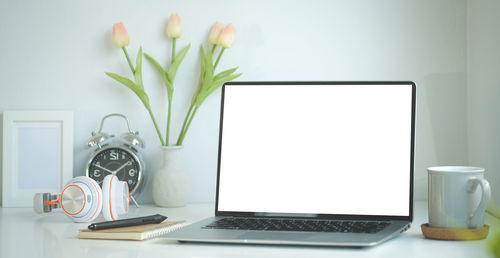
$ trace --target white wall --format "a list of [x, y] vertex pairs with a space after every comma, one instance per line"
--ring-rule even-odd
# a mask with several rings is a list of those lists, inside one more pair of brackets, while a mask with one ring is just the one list
[[467, 85], [469, 145], [469, 157], [471, 163], [486, 167], [486, 176], [490, 183], [497, 211], [500, 217], [500, 100], [500, 2], [491, 0], [467, 1], [468, 36], [467, 53], [467, 66], [468, 76]]
[[[127, 0], [97, 1], [69, 1], [5, 0], [0, 2], [0, 44], [2, 52], [0, 60], [0, 110], [25, 110], [66, 109], [75, 111], [74, 175], [82, 175], [88, 154], [86, 143], [91, 131], [96, 130], [101, 117], [114, 111], [128, 115], [134, 129], [139, 130], [147, 143], [145, 154], [150, 174], [160, 166], [159, 142], [149, 117], [139, 101], [129, 90], [106, 77], [104, 71], [129, 74], [128, 68], [120, 50], [111, 44], [111, 28], [113, 23], [123, 21], [131, 37], [129, 52], [134, 56], [140, 45], [148, 53], [165, 62], [170, 49], [170, 42], [164, 35], [164, 27], [171, 12], [179, 12], [184, 25], [184, 35], [178, 42], [179, 47], [191, 41], [192, 47], [177, 75], [174, 102], [173, 132], [177, 132], [186, 110], [189, 97], [194, 90], [199, 71], [198, 47], [205, 39], [211, 26], [216, 21], [235, 24], [237, 35], [235, 46], [224, 54], [220, 69], [236, 66], [245, 74], [238, 80], [414, 80], [418, 85], [418, 110], [416, 164], [416, 199], [425, 199], [427, 186], [426, 167], [433, 165], [467, 163], [467, 152], [465, 108], [466, 90], [466, 0], [431, 0], [287, 1], [239, 1], [221, 0], [215, 1]], [[199, 111], [185, 140], [184, 162], [189, 172], [191, 183], [190, 202], [213, 201], [215, 190], [219, 101], [218, 92], [209, 98]], [[158, 77], [145, 62], [144, 79], [153, 107], [162, 127], [165, 120], [162, 113], [166, 105], [165, 95]], [[151, 192], [146, 190], [139, 200], [143, 202], [151, 202]], [[121, 123], [107, 127], [112, 132], [120, 132]]]

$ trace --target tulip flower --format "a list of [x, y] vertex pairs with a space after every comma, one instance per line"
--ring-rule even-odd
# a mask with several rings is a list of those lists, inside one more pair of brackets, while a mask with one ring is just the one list
[[[230, 48], [234, 42], [235, 36], [235, 30], [232, 24], [229, 24], [222, 29], [222, 24], [216, 22], [213, 26], [209, 34], [209, 41], [212, 46], [200, 47], [201, 61], [201, 73], [197, 89], [193, 95], [190, 106], [186, 114], [176, 145], [182, 145], [185, 136], [198, 109], [207, 97], [223, 84], [240, 76], [241, 73], [234, 74], [237, 68], [228, 69], [217, 74], [214, 74], [222, 55], [226, 48]], [[217, 58], [215, 62], [212, 66], [214, 52], [217, 46], [221, 47]]]
[[170, 17], [166, 28], [166, 32], [168, 37], [173, 39], [172, 44], [172, 55], [171, 62], [173, 65], [175, 58], [175, 53], [176, 39], [180, 37], [182, 34], [182, 25], [180, 17], [177, 13], [173, 13]]
[[217, 40], [223, 28], [223, 26], [220, 22], [216, 22], [213, 26], [209, 34], [208, 39], [210, 43], [211, 44], [213, 45], [217, 44]]
[[124, 26], [122, 22], [121, 22], [113, 25], [112, 35], [113, 37], [113, 42], [116, 47], [121, 48], [122, 48], [129, 45], [129, 36], [127, 31]]
[[182, 25], [181, 20], [178, 14], [174, 13], [176, 14], [171, 14], [169, 21], [166, 28], [166, 32], [168, 37], [173, 38], [179, 38], [182, 34]]
[[[126, 46], [128, 46], [130, 41], [129, 36], [122, 22], [113, 25], [112, 36], [113, 34], [113, 44], [117, 47], [122, 49], [127, 61], [133, 76], [132, 79], [114, 73], [106, 72], [106, 75], [130, 89], [140, 100], [148, 112], [150, 116], [162, 146], [169, 146], [170, 132], [171, 114], [174, 90], [174, 81], [179, 67], [190, 47], [190, 44], [181, 49], [176, 56], [176, 41], [182, 34], [182, 27], [181, 20], [178, 14], [171, 14], [170, 18], [166, 27], [166, 33], [168, 37], [172, 39], [172, 49], [171, 64], [164, 68], [152, 57], [144, 52], [145, 58], [151, 63], [153, 67], [159, 74], [166, 88], [168, 100], [166, 135], [165, 140], [160, 131], [150, 104], [150, 100], [148, 95], [145, 90], [142, 73], [142, 59], [143, 55], [142, 48], [139, 49], [134, 66], [127, 52]], [[233, 80], [241, 75], [241, 73], [236, 73], [237, 67], [216, 73], [216, 69], [220, 59], [226, 48], [230, 48], [234, 42], [235, 36], [235, 28], [230, 24], [224, 27], [221, 23], [216, 22], [213, 26], [209, 34], [209, 45], [200, 47], [201, 61], [201, 70], [197, 88], [192, 97], [190, 105], [183, 122], [176, 145], [182, 145], [183, 141], [197, 111], [207, 97], [226, 82]], [[213, 65], [214, 53], [216, 48], [220, 48], [216, 61]]]
[[161, 142], [163, 146], [164, 144], [163, 139], [160, 132], [149, 103], [149, 98], [144, 89], [142, 77], [142, 47], [138, 52], [136, 60], [136, 67], [133, 66], [127, 51], [126, 47], [129, 43], [129, 36], [122, 22], [119, 23], [115, 24], [114, 23], [112, 32], [113, 42], [115, 46], [122, 49], [130, 68], [134, 78], [134, 81], [127, 78], [114, 73], [106, 72], [106, 76], [107, 75], [130, 89], [136, 94], [143, 104], [148, 111], [150, 115], [154, 125]]
[[220, 33], [217, 39], [217, 44], [223, 47], [224, 48], [230, 48], [234, 42], [235, 36], [235, 30], [232, 24], [229, 24], [224, 27], [224, 28]]
[[128, 33], [124, 26], [122, 22], [113, 25], [112, 35], [113, 37], [113, 42], [115, 46], [122, 49], [126, 57], [128, 63], [133, 74], [135, 73], [135, 70], [131, 62], [127, 51], [125, 47], [128, 46], [130, 40], [129, 37]]
[[[218, 56], [214, 65], [214, 69], [216, 68], [218, 64], [220, 59], [226, 48], [230, 48], [234, 42], [235, 36], [235, 30], [233, 24], [229, 24], [224, 27], [224, 28], [219, 34], [216, 41], [217, 41], [216, 44], [222, 47], [221, 51], [220, 51]], [[215, 49], [215, 45], [212, 50], [212, 53]]]
[[185, 56], [191, 45], [189, 44], [179, 51], [176, 57], [176, 41], [182, 34], [182, 27], [181, 20], [178, 14], [172, 13], [170, 17], [166, 27], [166, 33], [169, 38], [172, 38], [172, 43], [171, 48], [172, 52], [171, 59], [171, 63], [168, 67], [164, 69], [151, 55], [145, 54], [146, 59], [150, 62], [160, 75], [166, 87], [168, 100], [167, 120], [166, 131], [166, 136], [164, 144], [161, 145], [167, 146], [169, 145], [171, 116], [173, 96], [174, 92], [174, 82], [176, 74], [178, 68]]

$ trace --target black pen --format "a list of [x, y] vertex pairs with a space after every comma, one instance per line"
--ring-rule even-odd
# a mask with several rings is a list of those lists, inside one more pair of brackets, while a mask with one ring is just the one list
[[96, 230], [113, 228], [133, 226], [139, 225], [150, 224], [156, 224], [160, 223], [166, 219], [167, 219], [167, 216], [159, 215], [161, 214], [157, 214], [155, 215], [126, 219], [96, 223], [94, 223], [88, 226], [88, 229], [92, 230]]

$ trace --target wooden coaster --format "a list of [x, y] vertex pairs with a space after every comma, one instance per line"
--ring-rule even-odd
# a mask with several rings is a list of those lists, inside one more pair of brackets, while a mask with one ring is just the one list
[[430, 227], [428, 223], [426, 223], [421, 225], [421, 229], [423, 234], [426, 238], [432, 239], [445, 240], [464, 241], [473, 240], [479, 240], [484, 239], [487, 237], [489, 230], [489, 225], [484, 224], [484, 226], [479, 228], [469, 229], [456, 229], [440, 228], [436, 228]]

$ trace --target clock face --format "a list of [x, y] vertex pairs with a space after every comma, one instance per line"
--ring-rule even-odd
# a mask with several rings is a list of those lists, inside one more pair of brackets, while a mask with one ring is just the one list
[[102, 182], [105, 176], [112, 174], [117, 176], [119, 180], [127, 182], [129, 187], [129, 191], [132, 193], [138, 185], [140, 177], [140, 168], [139, 161], [128, 151], [122, 148], [118, 148], [114, 147], [105, 149], [97, 153], [90, 162], [87, 172], [89, 177], [97, 181], [102, 187]]

